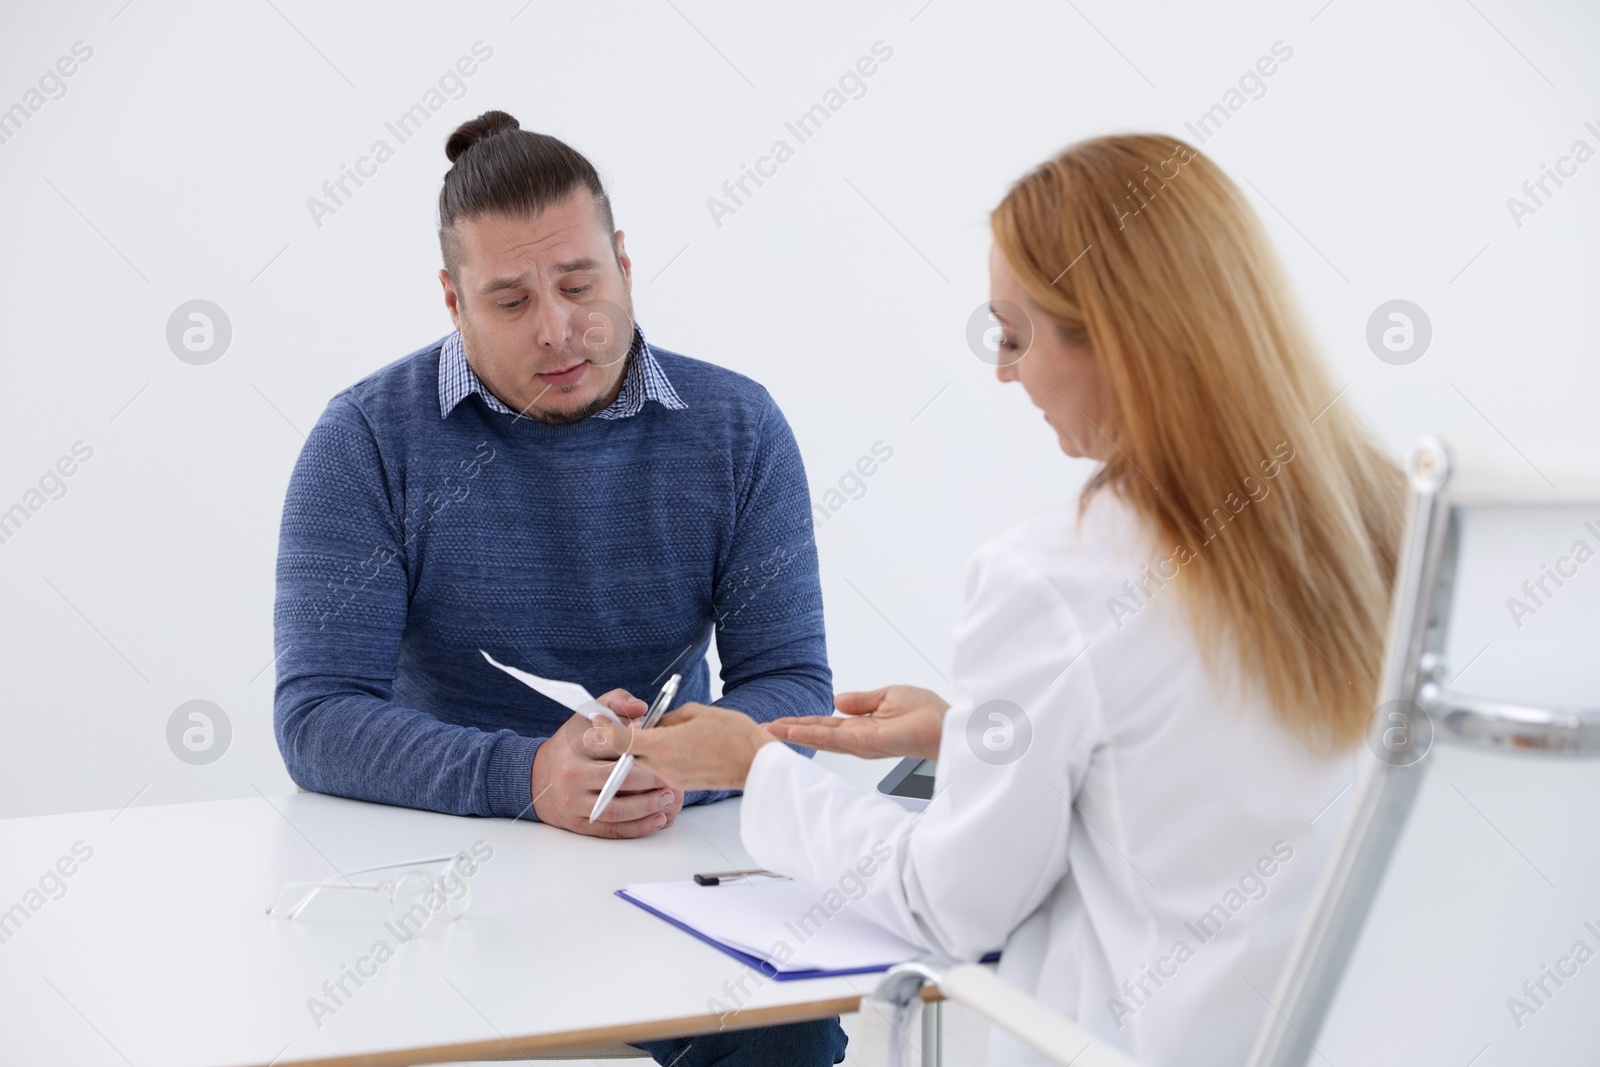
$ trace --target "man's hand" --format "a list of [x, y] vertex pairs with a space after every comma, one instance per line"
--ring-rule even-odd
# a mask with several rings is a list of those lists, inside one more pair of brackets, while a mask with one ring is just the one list
[[597, 718], [591, 734], [596, 746], [619, 755], [630, 752], [635, 756], [634, 770], [644, 767], [679, 789], [743, 789], [749, 768], [758, 747], [776, 740], [744, 713], [733, 709], [689, 702], [663, 716], [651, 730], [641, 730], [631, 723], [627, 730]]
[[[592, 824], [588, 817], [601, 790], [614, 767], [619, 754], [584, 740], [592, 721], [576, 713], [536, 750], [530, 779], [534, 811], [543, 822], [581, 834], [610, 838], [640, 837], [671, 825], [684, 802], [684, 793], [671, 787], [637, 760], [616, 795]], [[596, 698], [626, 722], [642, 718], [648, 709], [645, 703], [619, 688]]]
[[775, 738], [825, 751], [847, 754], [863, 758], [910, 757], [937, 759], [943, 719], [950, 705], [930, 690], [904, 685], [892, 685], [872, 691], [837, 693], [833, 704], [844, 716], [807, 716], [780, 718], [764, 725]]

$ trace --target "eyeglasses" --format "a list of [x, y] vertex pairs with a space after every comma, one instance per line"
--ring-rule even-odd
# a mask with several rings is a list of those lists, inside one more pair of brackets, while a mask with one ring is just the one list
[[[435, 901], [435, 894], [443, 898], [443, 906], [452, 920], [460, 918], [468, 908], [471, 898], [469, 877], [477, 867], [467, 850], [456, 854], [374, 866], [350, 871], [350, 875], [408, 868], [434, 868], [410, 870], [375, 882], [359, 882], [348, 879], [285, 883], [266, 910], [268, 914], [294, 920], [323, 889], [352, 889], [379, 893], [387, 898], [391, 921], [410, 914], [425, 921], [438, 911], [441, 905]], [[299, 892], [305, 894], [290, 904], [287, 899]], [[416, 908], [423, 908], [423, 916], [416, 916]]]

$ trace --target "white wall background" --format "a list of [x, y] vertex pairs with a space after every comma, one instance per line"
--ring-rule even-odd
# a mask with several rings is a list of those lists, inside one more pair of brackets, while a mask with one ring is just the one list
[[[1573, 0], [1239, 3], [814, 2], [786, 7], [699, 1], [326, 5], [287, 0], [218, 4], [111, 1], [7, 8], [0, 15], [0, 109], [18, 102], [80, 40], [93, 55], [0, 146], [0, 297], [7, 342], [0, 356], [0, 511], [20, 501], [78, 440], [94, 454], [0, 549], [0, 817], [290, 790], [271, 732], [273, 571], [281, 499], [302, 438], [334, 391], [447, 332], [434, 227], [445, 137], [459, 121], [496, 107], [587, 152], [604, 173], [636, 267], [636, 309], [653, 342], [754, 375], [776, 394], [797, 434], [817, 497], [881, 439], [894, 455], [818, 533], [832, 664], [839, 689], [901, 681], [942, 686], [964, 562], [979, 540], [1073, 497], [1089, 467], [1061, 456], [1038, 414], [968, 349], [963, 329], [986, 292], [987, 214], [1013, 178], [1067, 142], [1101, 132], [1148, 130], [1179, 134], [1279, 40], [1294, 54], [1204, 148], [1248, 191], [1286, 261], [1348, 404], [1361, 410], [1397, 455], [1433, 431], [1535, 474], [1591, 460], [1598, 444], [1600, 160], [1589, 161], [1518, 227], [1506, 202], [1581, 139], [1600, 152], [1600, 10]], [[761, 154], [879, 40], [894, 56], [735, 216], [715, 223], [705, 201]], [[494, 54], [337, 213], [314, 222], [306, 201], [360, 156], [478, 40]], [[1364, 340], [1368, 315], [1395, 297], [1417, 302], [1432, 321], [1432, 347], [1409, 366], [1380, 362]], [[200, 768], [176, 760], [165, 741], [168, 716], [194, 698], [221, 705], [234, 727], [226, 757]], [[169, 315], [193, 298], [216, 302], [233, 325], [228, 351], [209, 366], [180, 362], [165, 340]], [[1534, 646], [1552, 663], [1591, 655], [1578, 637], [1529, 643], [1497, 605], [1489, 598], [1478, 625], [1492, 638], [1475, 671], [1511, 673]], [[1507, 573], [1530, 577], [1548, 554], [1530, 541]]]

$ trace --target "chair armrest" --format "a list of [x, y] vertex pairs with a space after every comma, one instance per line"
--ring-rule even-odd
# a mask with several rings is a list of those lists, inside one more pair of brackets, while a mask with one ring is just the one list
[[945, 971], [937, 986], [945, 998], [968, 1007], [1056, 1063], [1073, 1067], [1139, 1067], [1135, 1062], [1035, 998], [1006, 982], [990, 969], [980, 964], [960, 964]]
[[[964, 1005], [1062, 1067], [1140, 1067], [1133, 1060], [1030, 995], [1001, 979], [993, 970], [981, 964], [959, 963], [940, 957], [930, 957], [891, 968], [868, 999], [875, 1004], [863, 1003], [863, 1015], [880, 1012], [894, 1035], [903, 1034], [906, 1015], [925, 983], [936, 985], [943, 998]], [[890, 1065], [898, 1063], [897, 1048], [890, 1052]]]

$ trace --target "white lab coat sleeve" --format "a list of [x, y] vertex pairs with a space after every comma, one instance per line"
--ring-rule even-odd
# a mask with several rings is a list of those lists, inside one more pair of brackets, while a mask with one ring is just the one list
[[997, 540], [981, 547], [968, 569], [965, 602], [955, 635], [952, 705], [944, 721], [933, 800], [915, 814], [885, 796], [851, 787], [837, 776], [777, 742], [760, 747], [747, 777], [741, 808], [741, 839], [750, 855], [766, 868], [836, 893], [851, 907], [922, 948], [970, 961], [998, 948], [1067, 875], [1073, 800], [1095, 751], [1107, 739], [1085, 636], [1064, 596], [1014, 548]]

